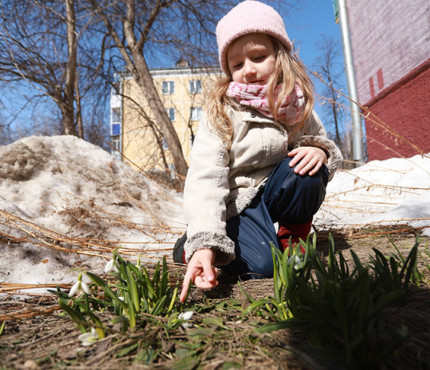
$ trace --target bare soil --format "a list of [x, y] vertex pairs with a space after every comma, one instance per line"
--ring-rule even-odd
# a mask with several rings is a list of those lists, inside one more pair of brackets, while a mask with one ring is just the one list
[[[225, 279], [218, 288], [206, 293], [195, 291], [190, 297], [190, 303], [199, 308], [192, 321], [195, 327], [188, 329], [180, 328], [168, 333], [161, 326], [151, 325], [146, 321], [136, 330], [123, 334], [110, 324], [111, 317], [106, 312], [105, 323], [110, 328], [108, 337], [88, 347], [83, 347], [78, 339], [80, 333], [68, 316], [64, 316], [58, 308], [55, 297], [34, 297], [18, 298], [9, 296], [0, 301], [0, 321], [5, 321], [4, 331], [0, 338], [0, 368], [11, 369], [86, 368], [108, 369], [129, 368], [169, 368], [188, 369], [193, 368], [216, 369], [241, 368], [252, 369], [318, 369], [333, 368], [328, 364], [323, 364], [307, 352], [306, 341], [298, 331], [283, 330], [268, 334], [257, 334], [254, 327], [265, 318], [256, 317], [244, 318], [240, 315], [249, 302], [236, 281]], [[392, 326], [405, 325], [408, 329], [409, 336], [385, 367], [400, 369], [425, 369], [430, 367], [430, 272], [420, 257], [419, 268], [426, 276], [424, 285], [413, 289], [407, 302], [404, 306], [390, 308], [386, 313], [386, 319]], [[392, 242], [406, 255], [415, 243], [418, 231], [407, 227], [352, 230], [334, 233], [336, 249], [342, 250], [345, 257], [350, 258], [349, 248], [353, 250], [365, 262], [373, 253], [371, 248], [376, 248], [387, 256], [395, 252]], [[246, 292], [256, 299], [273, 295], [273, 283], [271, 279], [261, 280], [248, 280], [241, 283]], [[323, 255], [328, 247], [328, 233], [319, 233], [318, 245]], [[419, 251], [423, 252], [429, 244], [429, 238], [421, 237]]]

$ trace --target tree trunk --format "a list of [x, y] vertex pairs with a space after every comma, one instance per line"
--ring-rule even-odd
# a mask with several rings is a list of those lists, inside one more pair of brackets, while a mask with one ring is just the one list
[[76, 96], [76, 125], [78, 129], [78, 137], [82, 139], [84, 139], [84, 131], [82, 119], [81, 100], [80, 92], [79, 89], [78, 78], [76, 78], [75, 86]]
[[185, 177], [188, 169], [182, 150], [182, 147], [175, 129], [167, 114], [156, 89], [153, 82], [152, 77], [143, 56], [139, 53], [135, 56], [133, 52], [133, 58], [135, 62], [138, 75], [137, 82], [143, 94], [145, 95], [149, 105], [157, 123], [160, 127], [163, 133], [163, 135], [169, 147], [174, 163], [177, 174], [181, 176]]
[[[137, 83], [141, 89], [144, 96], [146, 96], [148, 103], [157, 123], [162, 131], [172, 156], [176, 173], [181, 177], [180, 181], [184, 180], [187, 173], [188, 167], [183, 155], [181, 144], [179, 138], [173, 125], [168, 116], [154, 83], [143, 54], [143, 47], [146, 36], [142, 36], [138, 43], [134, 31], [136, 10], [135, 7], [135, 0], [127, 0], [127, 14], [124, 23], [124, 34], [134, 63], [131, 63], [130, 57], [125, 60], [131, 72], [133, 72]], [[147, 21], [146, 26], [147, 30], [146, 35], [162, 8], [162, 2], [158, 2], [152, 11]]]
[[128, 69], [132, 74], [141, 90], [143, 95], [146, 96], [148, 103], [158, 125], [161, 129], [164, 137], [169, 147], [175, 167], [175, 171], [178, 176], [179, 185], [182, 186], [188, 169], [188, 166], [184, 158], [180, 141], [175, 129], [166, 112], [153, 81], [143, 54], [143, 48], [147, 35], [164, 4], [160, 1], [158, 1], [145, 23], [145, 31], [138, 43], [134, 32], [135, 20], [135, 0], [126, 0], [127, 12], [123, 25], [123, 30], [126, 42], [120, 36], [110, 21], [106, 13], [101, 8], [96, 0], [90, 0], [92, 7], [101, 17], [108, 31], [124, 59]]
[[77, 135], [74, 116], [74, 111], [76, 76], [77, 50], [76, 34], [75, 30], [76, 24], [76, 17], [74, 7], [74, 0], [65, 0], [66, 5], [67, 31], [68, 57], [68, 61], [66, 71], [66, 77], [64, 93], [61, 110], [62, 112], [62, 121], [64, 129], [64, 133], [70, 135]]
[[336, 94], [333, 88], [333, 83], [331, 79], [331, 77], [329, 74], [329, 85], [331, 89], [331, 101], [332, 111], [335, 127], [336, 138], [335, 140], [336, 144], [341, 145], [341, 142], [339, 130], [338, 117], [336, 106]]

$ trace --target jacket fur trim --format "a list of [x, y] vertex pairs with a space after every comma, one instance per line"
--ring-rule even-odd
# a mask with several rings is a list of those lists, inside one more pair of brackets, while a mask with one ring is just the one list
[[187, 241], [187, 246], [185, 249], [185, 259], [187, 263], [188, 263], [194, 253], [198, 250], [203, 248], [212, 248], [216, 250], [216, 259], [214, 264], [217, 266], [225, 265], [235, 258], [234, 248], [234, 244], [232, 240], [225, 235], [212, 232], [199, 232], [190, 237]]
[[334, 142], [326, 137], [322, 136], [315, 136], [305, 135], [298, 139], [295, 148], [299, 147], [308, 146], [317, 147], [323, 150], [326, 154], [328, 158], [327, 168], [329, 173], [329, 181], [333, 178], [334, 174], [341, 164], [343, 159], [341, 152]]

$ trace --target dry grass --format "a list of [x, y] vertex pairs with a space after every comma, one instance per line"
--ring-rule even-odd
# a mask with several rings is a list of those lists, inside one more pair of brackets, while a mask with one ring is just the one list
[[[257, 335], [254, 330], [256, 323], [263, 318], [242, 319], [241, 314], [248, 301], [235, 281], [224, 280], [218, 288], [206, 293], [195, 291], [191, 296], [191, 305], [200, 305], [203, 309], [193, 320], [202, 329], [201, 333], [179, 329], [168, 337], [161, 327], [146, 325], [124, 336], [112, 325], [107, 338], [88, 348], [81, 347], [77, 338], [79, 333], [68, 317], [62, 316], [54, 296], [44, 293], [35, 293], [35, 289], [53, 288], [57, 284], [24, 284], [20, 282], [0, 282], [0, 322], [6, 323], [0, 339], [0, 368], [50, 368], [57, 367], [90, 368], [148, 368], [150, 353], [144, 348], [158, 348], [159, 354], [156, 362], [150, 364], [150, 368], [168, 368], [181, 365], [180, 353], [194, 344], [197, 349], [198, 361], [194, 365], [209, 369], [223, 368], [225, 364], [249, 369], [274, 368], [303, 369], [331, 368], [318, 363], [307, 354], [306, 342], [298, 332], [281, 331], [271, 335]], [[115, 248], [125, 259], [136, 260], [138, 255], [149, 264], [159, 260], [161, 255], [167, 256], [170, 269], [183, 273], [183, 267], [175, 265], [171, 261], [172, 240], [184, 231], [180, 228], [172, 228], [142, 201], [136, 200], [131, 194], [118, 206], [128, 207], [129, 203], [135, 204], [148, 215], [148, 224], [136, 224], [76, 196], [68, 194], [81, 205], [67, 208], [62, 213], [72, 227], [88, 231], [79, 237], [62, 234], [0, 209], [0, 247], [11, 246], [18, 249], [24, 244], [43, 251], [53, 251], [64, 256], [81, 255], [91, 259], [110, 259]], [[405, 324], [409, 330], [409, 338], [386, 366], [390, 368], [409, 369], [425, 369], [430, 359], [430, 309], [430, 275], [422, 258], [419, 268], [426, 272], [426, 284], [414, 289], [406, 306], [392, 308], [386, 312], [386, 318], [393, 325]], [[373, 247], [386, 254], [394, 252], [392, 240], [405, 255], [415, 242], [415, 235], [421, 231], [404, 225], [412, 221], [424, 221], [429, 225], [430, 217], [389, 220], [394, 226], [368, 224], [352, 225], [330, 225], [324, 230], [317, 230], [320, 248], [323, 253], [327, 248], [328, 232], [333, 232], [337, 250], [353, 249], [362, 261], [368, 259]], [[341, 201], [347, 194], [338, 193], [326, 199], [327, 212], [334, 214], [345, 209], [367, 216], [373, 212], [383, 212], [394, 205], [392, 194], [398, 192], [413, 194], [430, 189], [410, 187], [394, 187], [382, 184], [372, 184], [348, 171], [355, 179], [356, 189], [368, 193], [367, 201]], [[124, 240], [104, 240], [102, 231], [115, 226], [141, 231], [151, 242], [139, 243]], [[367, 120], [386, 132], [396, 140], [405, 142], [411, 147], [411, 154], [426, 155], [423, 151], [374, 115], [365, 107], [360, 107]], [[272, 281], [268, 279], [243, 281], [244, 289], [254, 298], [263, 298], [272, 293]], [[222, 318], [223, 328], [204, 324], [204, 318], [211, 316]], [[173, 201], [164, 189], [165, 185], [159, 185], [158, 193], [169, 201]], [[430, 239], [422, 238], [421, 253]], [[69, 289], [71, 284], [60, 284], [61, 289]], [[111, 318], [107, 312], [104, 319], [107, 324]], [[381, 196], [381, 192], [387, 192], [387, 197]], [[137, 342], [137, 347], [127, 352]], [[339, 108], [349, 110], [349, 106]], [[423, 170], [430, 175], [429, 169]]]
[[[300, 333], [285, 330], [271, 334], [255, 334], [254, 327], [264, 319], [259, 317], [241, 318], [241, 311], [249, 304], [236, 282], [225, 278], [217, 289], [206, 293], [194, 291], [190, 298], [190, 305], [201, 311], [192, 319], [195, 327], [187, 330], [180, 328], [170, 333], [169, 338], [161, 327], [147, 324], [125, 335], [119, 333], [109, 322], [112, 318], [107, 312], [103, 318], [109, 330], [107, 338], [90, 347], [81, 347], [77, 338], [79, 333], [68, 317], [61, 315], [55, 300], [52, 296], [42, 295], [20, 297], [8, 295], [23, 287], [1, 286], [9, 293], [0, 303], [0, 321], [6, 321], [4, 333], [0, 338], [0, 366], [16, 368], [36, 366], [42, 368], [69, 366], [76, 368], [146, 368], [148, 352], [145, 348], [159, 348], [157, 361], [149, 363], [151, 368], [189, 367], [193, 365], [211, 369], [222, 368], [223, 364], [253, 369], [268, 368], [285, 368], [302, 369], [329, 368], [329, 364], [323, 365], [319, 359], [307, 349], [306, 342]], [[430, 334], [428, 330], [430, 323], [430, 272], [427, 270], [427, 284], [414, 289], [406, 305], [392, 308], [386, 312], [386, 319], [393, 325], [405, 324], [409, 329], [409, 337], [390, 364], [400, 369], [418, 368], [430, 358]], [[376, 247], [387, 255], [394, 252], [391, 239], [404, 254], [414, 245], [416, 230], [407, 227], [350, 230], [346, 233], [339, 232], [334, 234], [337, 249], [342, 249], [345, 257], [349, 256], [348, 249], [352, 249], [365, 261], [371, 253], [371, 248]], [[250, 280], [242, 282], [244, 289], [255, 298], [262, 298], [270, 295], [273, 287], [271, 279], [261, 280]], [[323, 254], [327, 247], [327, 233], [320, 233], [318, 244]], [[206, 321], [209, 316], [221, 318], [222, 326], [210, 325]], [[174, 275], [183, 272], [183, 267], [171, 265]], [[191, 347], [196, 351], [195, 357], [179, 357], [185, 353], [192, 353]], [[420, 246], [421, 252], [430, 239], [424, 237]]]

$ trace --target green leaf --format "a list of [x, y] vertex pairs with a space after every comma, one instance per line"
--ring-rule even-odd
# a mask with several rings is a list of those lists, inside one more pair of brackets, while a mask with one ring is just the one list
[[60, 298], [58, 302], [62, 309], [71, 317], [72, 321], [76, 324], [78, 328], [82, 333], [86, 333], [89, 326], [88, 323], [85, 318], [80, 311], [77, 311], [68, 306], [67, 302]]
[[202, 322], [207, 325], [212, 326], [226, 328], [226, 327], [224, 324], [222, 317], [221, 317], [208, 316], [203, 318]]
[[137, 290], [136, 282], [134, 277], [130, 270], [129, 265], [126, 265], [125, 269], [127, 274], [127, 279], [128, 287], [130, 294], [135, 310], [135, 312], [139, 312], [140, 311], [140, 307], [139, 296]]
[[170, 304], [168, 308], [167, 313], [170, 313], [172, 310], [175, 303], [178, 291], [178, 287], [176, 286], [174, 289], [171, 300]]
[[377, 301], [374, 308], [373, 309], [371, 314], [374, 315], [378, 314], [380, 312], [386, 307], [396, 302], [398, 302], [404, 299], [407, 293], [403, 290], [395, 290], [397, 291], [392, 291], [380, 297]]
[[96, 275], [90, 272], [88, 272], [84, 273], [91, 279], [93, 283], [97, 285], [104, 291], [106, 295], [118, 304], [124, 308], [127, 308], [127, 304], [120, 300], [119, 300], [117, 296], [113, 292], [105, 282], [105, 281]]
[[130, 325], [130, 321], [129, 320], [126, 316], [122, 315], [119, 316], [112, 320], [112, 324], [114, 325], [118, 323], [121, 324], [121, 332], [125, 333], [128, 329]]
[[410, 252], [400, 273], [400, 276], [403, 276], [404, 270], [406, 270], [405, 278], [404, 283], [404, 288], [407, 290], [409, 287], [409, 285], [412, 277], [412, 282], [416, 283], [417, 281], [416, 282], [414, 278], [414, 274], [416, 271], [416, 266], [417, 256], [418, 244], [416, 243]]
[[394, 242], [390, 236], [388, 236], [390, 243], [392, 244], [395, 249], [397, 253], [396, 257], [403, 262], [403, 264], [406, 262], [404, 257], [397, 246], [396, 246]]
[[158, 300], [154, 306], [154, 307], [152, 310], [151, 314], [157, 316], [157, 315], [161, 315], [165, 306], [165, 303], [167, 298], [168, 297], [164, 296]]
[[213, 331], [213, 329], [204, 327], [199, 327], [191, 330], [187, 333], [189, 337], [208, 337], [212, 335]]
[[154, 271], [152, 281], [152, 285], [154, 288], [156, 293], [156, 297], [160, 297], [162, 293], [160, 289], [160, 262], [157, 262], [156, 267]]
[[266, 298], [255, 301], [254, 301], [243, 311], [242, 316], [246, 316], [247, 315], [251, 312], [258, 308], [264, 307], [265, 304], [270, 303], [271, 303], [271, 300]]
[[153, 301], [157, 299], [158, 298], [156, 293], [152, 284], [152, 280], [151, 280], [147, 271], [144, 267], [143, 269], [143, 273], [145, 281], [146, 279], [145, 283], [148, 290], [148, 297], [149, 301]]
[[124, 311], [128, 315], [130, 322], [130, 327], [133, 328], [136, 326], [136, 314], [134, 306], [130, 292], [127, 291], [124, 295], [127, 305], [128, 309]]
[[242, 365], [238, 363], [229, 361], [230, 362], [226, 362], [221, 366], [221, 370], [226, 370], [234, 368], [242, 368]]
[[243, 287], [240, 281], [238, 281], [238, 286], [240, 290], [245, 296], [247, 298], [248, 302], [252, 303], [256, 301], [251, 297], [251, 295], [250, 294], [246, 292], [246, 291]]
[[290, 328], [298, 327], [301, 322], [296, 320], [292, 318], [292, 319], [285, 320], [274, 323], [267, 324], [260, 327], [255, 330], [259, 333], [268, 333], [279, 330], [283, 329]]
[[134, 351], [138, 347], [138, 343], [134, 343], [124, 348], [119, 351], [116, 355], [117, 358], [123, 357], [129, 354]]
[[167, 264], [165, 256], [163, 256], [162, 266], [162, 272], [160, 288], [160, 294], [166, 294], [167, 292], [169, 280], [169, 276]]

